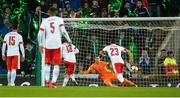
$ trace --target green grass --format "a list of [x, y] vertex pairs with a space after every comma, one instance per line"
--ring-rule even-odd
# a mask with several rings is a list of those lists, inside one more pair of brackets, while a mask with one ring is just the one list
[[180, 97], [180, 88], [146, 88], [140, 87], [136, 88], [130, 87], [121, 87], [117, 88], [105, 87], [65, 87], [51, 88], [47, 88], [35, 86], [23, 87], [13, 87], [1, 86], [0, 89], [0, 97], [22, 97], [121, 97], [119, 96], [124, 97]]

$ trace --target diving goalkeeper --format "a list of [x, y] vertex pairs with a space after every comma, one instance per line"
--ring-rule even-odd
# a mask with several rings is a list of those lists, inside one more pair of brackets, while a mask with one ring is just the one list
[[[115, 87], [119, 87], [117, 85], [113, 84], [112, 83], [113, 80], [118, 80], [116, 75], [112, 72], [109, 70], [108, 70], [106, 66], [108, 65], [108, 63], [103, 61], [102, 60], [101, 62], [99, 57], [97, 57], [96, 56], [95, 61], [88, 69], [89, 70], [83, 71], [82, 72], [83, 74], [87, 74], [91, 72], [92, 71], [96, 71], [99, 75], [99, 76], [107, 86]], [[120, 85], [125, 85], [125, 83], [131, 86], [137, 87], [138, 86], [134, 83], [126, 79], [125, 79], [123, 83], [123, 84]]]

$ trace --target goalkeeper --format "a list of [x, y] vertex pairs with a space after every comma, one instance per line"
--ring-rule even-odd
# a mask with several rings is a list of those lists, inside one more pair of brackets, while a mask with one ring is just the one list
[[[89, 70], [83, 71], [82, 72], [83, 74], [87, 74], [91, 72], [92, 71], [96, 71], [99, 75], [99, 76], [107, 86], [115, 87], [119, 87], [117, 85], [113, 84], [112, 83], [113, 80], [118, 80], [116, 75], [114, 73], [107, 69], [106, 65], [108, 65], [108, 63], [103, 61], [100, 61], [100, 59], [98, 56], [95, 58], [95, 62], [87, 69]], [[125, 80], [121, 85], [123, 85], [127, 84], [131, 86], [137, 87], [138, 86], [134, 83], [126, 79]]]

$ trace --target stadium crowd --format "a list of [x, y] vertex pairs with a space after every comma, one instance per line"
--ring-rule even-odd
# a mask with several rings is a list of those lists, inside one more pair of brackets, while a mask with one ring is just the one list
[[[42, 11], [41, 15], [47, 16], [43, 13], [48, 11], [47, 10], [47, 9], [52, 6], [58, 9], [58, 13], [57, 15], [64, 18], [81, 18], [85, 17], [89, 18], [110, 17], [114, 18], [121, 17], [163, 17], [178, 16], [180, 12], [180, 1], [178, 0], [41, 0], [39, 3], [34, 0], [29, 0], [26, 6], [29, 7], [20, 19], [24, 22], [24, 27], [22, 27], [21, 31], [24, 38], [25, 45], [26, 49], [25, 54], [27, 55], [25, 59], [24, 65], [29, 65], [22, 68], [24, 69], [20, 71], [24, 77], [26, 73], [31, 75], [34, 69], [35, 51], [35, 43], [34, 43], [38, 29], [36, 28], [35, 24], [38, 24], [39, 11]], [[1, 35], [0, 39], [2, 43], [2, 39], [8, 32], [12, 31], [12, 25], [11, 27], [12, 18], [11, 14], [14, 14], [17, 7], [21, 6], [21, 4], [15, 0], [15, 2], [8, 0], [7, 1], [7, 3], [2, 3], [0, 4], [1, 8], [0, 23], [0, 35]], [[142, 53], [142, 57], [138, 56], [140, 57], [139, 64], [143, 68], [145, 64], [146, 66], [147, 64], [150, 68], [149, 61], [143, 61], [143, 57], [149, 56], [147, 55], [147, 51], [143, 51]], [[0, 58], [0, 73], [6, 73], [6, 67], [5, 62], [3, 62]], [[86, 59], [87, 57], [87, 62], [89, 62], [91, 57], [92, 54], [87, 54]], [[150, 70], [143, 69], [143, 73], [150, 73]], [[147, 46], [144, 47], [150, 47], [148, 46], [148, 42], [151, 39], [147, 37]], [[29, 22], [32, 18], [34, 22]], [[147, 57], [147, 60], [149, 60], [149, 57]], [[29, 29], [32, 27], [34, 29]], [[36, 3], [35, 5], [32, 3]], [[1, 42], [0, 46], [2, 46]], [[28, 24], [33, 23], [30, 25]], [[96, 39], [95, 36], [94, 39]], [[1, 59], [1, 54], [0, 57]]]

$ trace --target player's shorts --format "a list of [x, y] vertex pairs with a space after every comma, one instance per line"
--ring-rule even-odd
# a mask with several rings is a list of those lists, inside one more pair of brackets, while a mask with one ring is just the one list
[[58, 49], [45, 49], [45, 63], [48, 64], [57, 64], [55, 65], [60, 64], [61, 64], [62, 59], [61, 55], [61, 51], [60, 48], [56, 48]]
[[66, 73], [69, 75], [73, 74], [74, 71], [76, 66], [76, 63], [65, 61], [64, 62], [64, 63], [66, 67]]
[[6, 60], [7, 68], [8, 70], [17, 69], [18, 67], [18, 63], [19, 59], [18, 61], [18, 56], [7, 56], [7, 62]]
[[103, 82], [106, 84], [110, 82], [112, 83], [113, 80], [117, 80], [117, 76], [113, 73], [108, 73], [110, 74], [106, 74], [106, 75], [102, 77]]
[[124, 65], [123, 63], [116, 63], [113, 65], [113, 69], [115, 73], [122, 73]]

